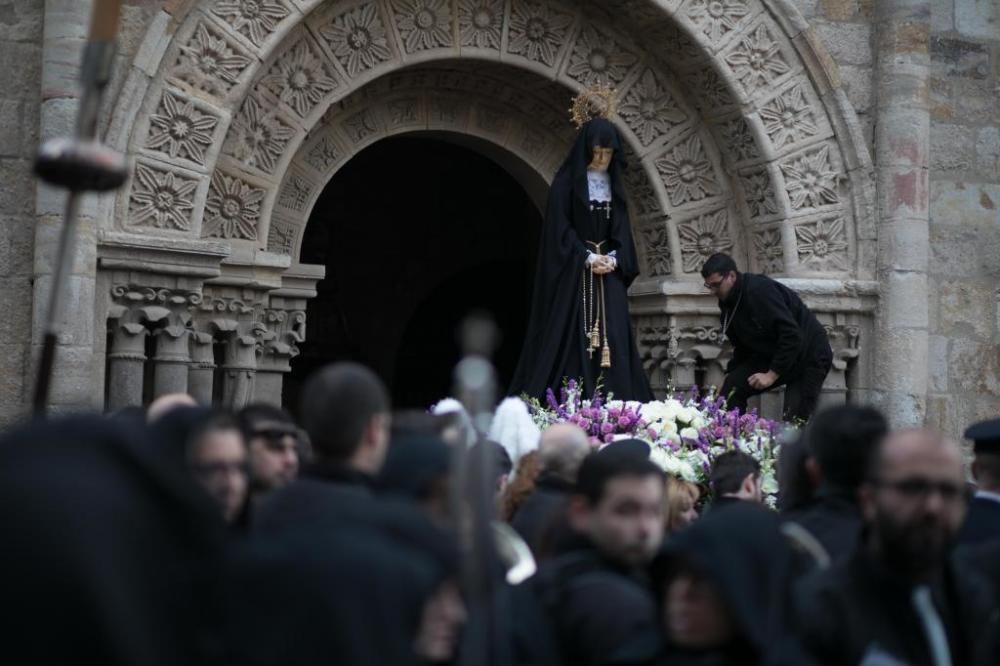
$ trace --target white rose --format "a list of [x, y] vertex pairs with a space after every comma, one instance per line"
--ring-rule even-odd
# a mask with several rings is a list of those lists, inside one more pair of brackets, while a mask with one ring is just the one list
[[661, 436], [664, 436], [678, 433], [678, 427], [676, 423], [673, 419], [667, 419], [659, 424], [658, 427], [661, 433]]
[[692, 427], [686, 427], [681, 429], [679, 433], [681, 440], [698, 440], [699, 434], [698, 430]]
[[685, 481], [692, 483], [698, 483], [699, 479], [694, 467], [686, 461], [679, 461], [677, 475]]
[[696, 412], [690, 423], [691, 426], [699, 430], [706, 427], [708, 425], [708, 421], [702, 416], [700, 412]]
[[663, 440], [667, 443], [673, 446], [680, 446], [682, 443], [681, 438], [677, 432], [672, 432], [664, 435]]
[[662, 447], [658, 446], [652, 446], [650, 454], [650, 460], [666, 472], [671, 473], [672, 457], [668, 451]]
[[698, 410], [692, 407], [683, 407], [678, 411], [676, 419], [680, 422], [691, 425], [698, 416]]

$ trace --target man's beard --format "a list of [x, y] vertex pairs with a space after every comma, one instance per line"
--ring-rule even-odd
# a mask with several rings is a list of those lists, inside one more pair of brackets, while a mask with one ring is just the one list
[[908, 578], [919, 578], [934, 571], [943, 565], [947, 558], [955, 541], [956, 531], [950, 528], [939, 518], [925, 517], [910, 523], [901, 523], [887, 511], [878, 508], [875, 517], [875, 526], [878, 536], [878, 542], [886, 564], [903, 572]]

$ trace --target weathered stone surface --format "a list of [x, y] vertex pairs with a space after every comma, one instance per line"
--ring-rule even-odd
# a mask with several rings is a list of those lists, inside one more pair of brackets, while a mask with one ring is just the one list
[[987, 127], [980, 130], [977, 135], [976, 146], [977, 165], [985, 178], [996, 181], [1000, 179], [1000, 127]]
[[926, 328], [928, 324], [927, 289], [927, 274], [916, 272], [899, 272], [893, 271], [881, 276], [881, 281], [883, 302], [882, 306], [893, 326], [909, 328]]
[[979, 397], [1000, 397], [1000, 348], [992, 342], [961, 338], [952, 338], [948, 360], [951, 367], [951, 386], [956, 390]]
[[962, 77], [976, 79], [985, 79], [989, 77], [990, 71], [990, 51], [988, 47], [981, 43], [947, 37], [933, 36], [931, 40], [931, 51], [932, 75], [939, 77]]
[[944, 335], [990, 340], [993, 328], [992, 316], [994, 308], [993, 290], [990, 285], [986, 285], [981, 282], [942, 280], [939, 285], [940, 309], [940, 330]]
[[833, 21], [847, 21], [855, 17], [858, 12], [858, 0], [819, 0], [819, 9], [822, 16]]
[[1000, 258], [1000, 238], [996, 232], [984, 227], [963, 225], [943, 226], [934, 225], [931, 229], [931, 258], [929, 270], [934, 274], [949, 278], [978, 278], [997, 274]]
[[934, 225], [955, 225], [959, 224], [978, 225], [990, 225], [1000, 223], [1000, 184], [980, 184], [949, 180], [936, 180], [931, 182], [930, 201], [930, 217]]
[[857, 113], [863, 114], [871, 108], [872, 102], [872, 73], [870, 67], [860, 66], [843, 65], [839, 67], [842, 84], [849, 100]]
[[932, 123], [930, 130], [930, 166], [933, 171], [932, 177], [957, 172], [966, 172], [972, 169], [975, 162], [975, 129], [966, 126], [937, 123]]
[[872, 52], [871, 43], [872, 29], [870, 24], [864, 23], [831, 23], [815, 21], [814, 28], [824, 44], [838, 64], [857, 65], [870, 65], [872, 61]]
[[990, 39], [996, 39], [1000, 31], [1000, 5], [990, 0], [956, 0], [955, 11], [955, 21], [958, 32], [966, 36]]
[[31, 171], [32, 164], [29, 160], [17, 158], [0, 159], [0, 202], [0, 212], [7, 214], [28, 213], [32, 210], [34, 197], [34, 183]]
[[931, 28], [932, 32], [948, 32], [954, 29], [954, 6], [955, 0], [931, 0]]
[[934, 392], [947, 392], [949, 386], [948, 382], [949, 378], [948, 354], [949, 338], [939, 335], [929, 336], [928, 355], [929, 377], [929, 391]]

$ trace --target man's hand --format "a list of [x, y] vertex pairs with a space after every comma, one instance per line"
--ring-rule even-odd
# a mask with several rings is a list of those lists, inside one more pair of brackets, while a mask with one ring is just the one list
[[748, 379], [748, 384], [753, 388], [757, 390], [765, 390], [769, 388], [778, 380], [778, 374], [770, 370], [763, 373], [758, 373], [751, 375]]

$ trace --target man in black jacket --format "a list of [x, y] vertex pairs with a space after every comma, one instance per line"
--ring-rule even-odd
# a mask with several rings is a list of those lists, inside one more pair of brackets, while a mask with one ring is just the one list
[[874, 408], [854, 405], [840, 405], [822, 411], [815, 416], [803, 433], [804, 443], [810, 453], [805, 467], [818, 481], [818, 489], [814, 497], [801, 507], [785, 514], [784, 520], [801, 526], [819, 543], [825, 554], [824, 561], [838, 562], [853, 554], [861, 538], [863, 519], [857, 493], [865, 478], [871, 458], [880, 442], [888, 434], [888, 424], [882, 414]]
[[721, 392], [728, 398], [728, 406], [745, 410], [748, 399], [771, 388], [785, 385], [784, 418], [808, 420], [817, 405], [823, 383], [832, 363], [832, 352], [826, 332], [815, 316], [793, 291], [768, 276], [739, 272], [732, 257], [724, 254], [714, 254], [706, 261], [701, 271], [705, 286], [719, 297], [722, 336], [732, 342], [734, 351]]
[[921, 666], [996, 664], [997, 615], [988, 581], [967, 567], [958, 566], [952, 552], [965, 512], [963, 460], [959, 445], [933, 432], [906, 429], [889, 435], [875, 455], [860, 494], [865, 526], [863, 544], [850, 558], [804, 580], [798, 597], [800, 634], [807, 651], [824, 666], [867, 664], [906, 664]]
[[993, 419], [974, 424], [965, 431], [965, 438], [973, 440], [975, 457], [972, 466], [972, 472], [977, 484], [977, 489], [958, 540], [964, 545], [976, 545], [994, 541], [1000, 541], [1000, 419]]
[[[528, 627], [518, 633], [516, 663], [537, 665], [609, 666], [613, 664], [641, 665], [653, 662], [662, 645], [656, 604], [642, 571], [659, 549], [663, 534], [664, 473], [650, 460], [626, 452], [587, 456], [581, 465], [576, 486], [567, 506], [568, 523], [580, 542], [561, 556], [544, 563], [530, 583], [531, 597], [524, 595], [514, 607], [515, 625], [532, 617]], [[540, 628], [550, 627], [554, 653], [540, 654]], [[538, 617], [531, 614], [540, 605]]]

